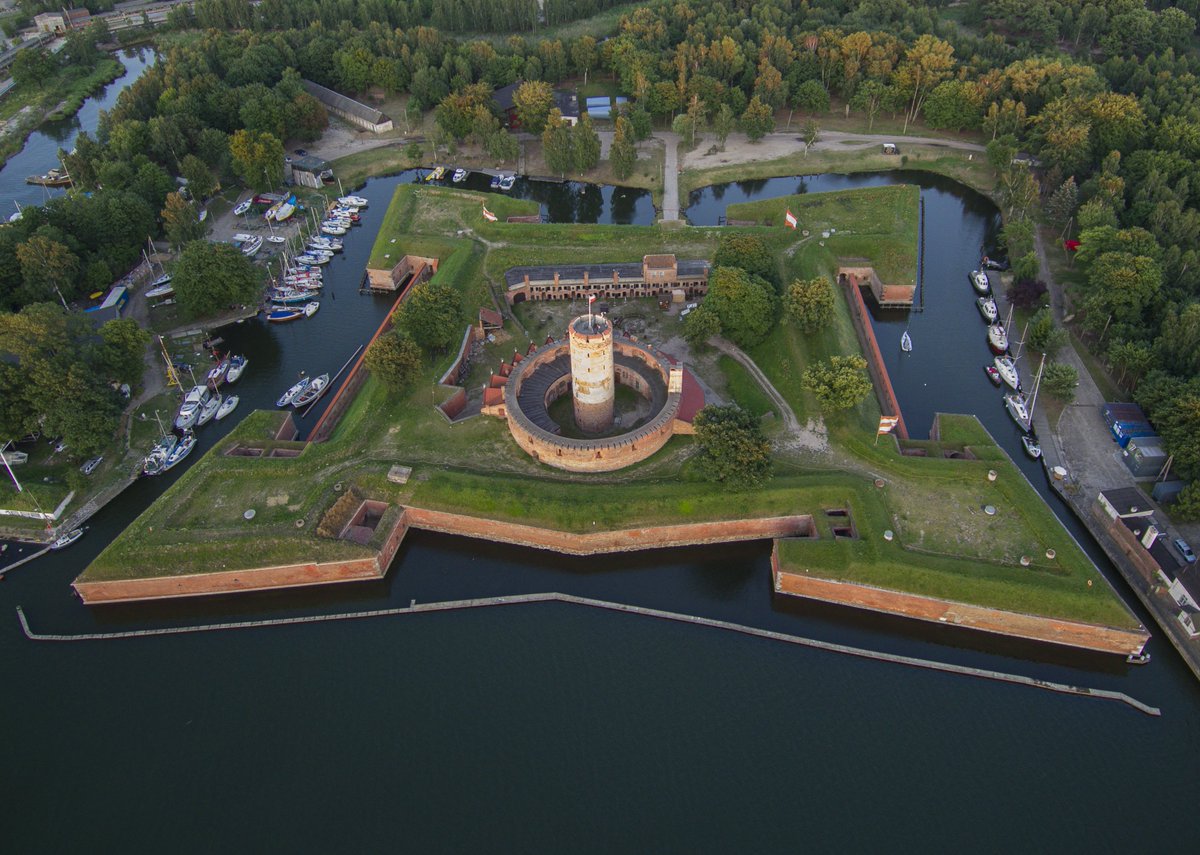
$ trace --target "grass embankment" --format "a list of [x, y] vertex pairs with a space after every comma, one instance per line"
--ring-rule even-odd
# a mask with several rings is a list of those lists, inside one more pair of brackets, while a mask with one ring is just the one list
[[802, 194], [731, 205], [727, 209], [728, 220], [750, 221], [774, 228], [783, 228], [785, 213], [789, 209], [799, 220], [799, 229], [810, 233], [794, 250], [809, 255], [822, 273], [835, 267], [837, 258], [869, 258], [878, 275], [885, 283], [915, 285], [920, 217], [920, 189], [913, 185], [892, 185], [833, 192]]
[[982, 153], [963, 151], [935, 145], [904, 144], [902, 156], [883, 155], [875, 145], [868, 149], [848, 151], [812, 151], [805, 158], [802, 145], [798, 144], [798, 150], [782, 158], [720, 165], [701, 169], [686, 169], [680, 177], [680, 194], [683, 199], [690, 191], [706, 186], [723, 183], [789, 175], [807, 175], [825, 173], [881, 172], [899, 169], [913, 169], [933, 172], [950, 177], [982, 193], [990, 195], [995, 187], [995, 174]]
[[[581, 477], [541, 465], [515, 447], [502, 420], [479, 417], [449, 426], [433, 406], [440, 393], [434, 386], [450, 356], [427, 362], [424, 376], [407, 395], [391, 396], [371, 377], [328, 443], [309, 446], [296, 458], [227, 457], [222, 452], [235, 442], [253, 442], [269, 448], [279, 415], [256, 412], [192, 468], [102, 553], [85, 574], [85, 581], [202, 572], [367, 555], [370, 549], [317, 536], [315, 529], [342, 489], [353, 486], [368, 497], [573, 532], [805, 513], [817, 518], [821, 539], [783, 544], [785, 564], [826, 576], [1002, 608], [1119, 625], [1133, 622], [1049, 510], [972, 418], [946, 417], [939, 442], [924, 444], [930, 459], [904, 457], [889, 438], [873, 446], [876, 409], [872, 398], [851, 412], [823, 416], [836, 449], [821, 463], [780, 454], [777, 477], [758, 490], [719, 489], [698, 477], [688, 438], [676, 438], [651, 459], [622, 471]], [[627, 260], [651, 249], [707, 258], [721, 230], [488, 223], [478, 216], [480, 195], [446, 188], [404, 185], [397, 189], [373, 256], [438, 247], [441, 275], [469, 300], [486, 292], [485, 279], [502, 275], [505, 266], [568, 260]], [[788, 402], [804, 417], [820, 412], [799, 386], [799, 374], [810, 360], [858, 350], [846, 302], [839, 289], [835, 319], [821, 334], [803, 335], [784, 324], [752, 353]], [[796, 232], [756, 228], [778, 256], [782, 278], [828, 272], [829, 254], [808, 252]], [[726, 384], [754, 410], [769, 405], [739, 367], [724, 366]], [[834, 539], [825, 510], [849, 508], [859, 539]], [[387, 483], [386, 471], [394, 462], [413, 466], [413, 478], [404, 486]], [[529, 203], [489, 196], [499, 214], [526, 211]], [[517, 335], [509, 329], [506, 341], [486, 353], [481, 362], [510, 354]], [[971, 452], [977, 460], [941, 459], [944, 451]], [[998, 509], [994, 518], [981, 513], [984, 503]], [[1018, 565], [1023, 554], [1034, 559], [1031, 569]], [[473, 315], [477, 300], [464, 307], [464, 320]], [[885, 528], [897, 533], [892, 543], [882, 539]], [[989, 468], [1000, 473], [995, 483], [986, 480]]]
[[112, 56], [104, 56], [90, 71], [73, 66], [60, 70], [56, 75], [33, 86], [27, 84], [14, 86], [0, 101], [0, 120], [12, 120], [24, 111], [11, 130], [0, 137], [0, 165], [22, 148], [26, 137], [44, 121], [66, 119], [75, 114], [87, 98], [123, 74], [126, 68]]

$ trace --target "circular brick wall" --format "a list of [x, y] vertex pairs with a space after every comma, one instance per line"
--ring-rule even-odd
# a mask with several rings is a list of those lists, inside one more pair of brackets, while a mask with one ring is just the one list
[[[663, 406], [645, 423], [627, 433], [598, 439], [575, 439], [562, 436], [538, 425], [523, 408], [519, 400], [523, 384], [542, 368], [570, 355], [570, 344], [566, 339], [547, 345], [531, 354], [515, 367], [504, 388], [506, 414], [510, 432], [519, 446], [538, 461], [560, 469], [579, 472], [604, 472], [617, 470], [647, 458], [660, 449], [673, 435], [675, 417], [679, 408], [681, 396], [680, 392], [668, 392]], [[670, 389], [670, 365], [664, 358], [648, 347], [615, 334], [612, 340], [615, 354], [643, 362], [647, 370], [661, 379], [664, 388]], [[569, 374], [551, 381], [541, 399], [542, 406], [565, 392]], [[644, 379], [618, 365], [615, 371], [619, 380], [624, 372], [644, 384]], [[628, 383], [644, 395], [636, 382]]]

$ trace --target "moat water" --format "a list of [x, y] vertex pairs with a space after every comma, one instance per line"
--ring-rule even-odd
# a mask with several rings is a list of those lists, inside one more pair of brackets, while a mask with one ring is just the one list
[[[414, 851], [768, 851], [886, 849], [1170, 851], [1186, 847], [1187, 829], [1145, 816], [1187, 801], [1200, 748], [1200, 687], [1164, 641], [1152, 641], [1153, 663], [1142, 668], [828, 607], [771, 599], [766, 543], [582, 559], [430, 534], [410, 534], [385, 580], [367, 585], [86, 610], [70, 594], [69, 583], [100, 550], [179, 475], [138, 481], [96, 517], [79, 544], [14, 571], [0, 586], [0, 676], [6, 689], [0, 720], [6, 847], [15, 851], [379, 850], [399, 843]], [[983, 198], [939, 178], [918, 174], [779, 179], [700, 192], [685, 213], [695, 224], [713, 222], [731, 201], [868, 183], [918, 182], [926, 207], [925, 310], [909, 320], [915, 351], [899, 361], [900, 319], [877, 318], [877, 332], [912, 433], [922, 435], [936, 410], [977, 413], [1041, 490], [1041, 469], [1022, 460], [997, 395], [981, 372], [987, 349], [965, 276], [995, 232], [995, 210]], [[21, 635], [13, 609], [20, 603], [37, 631], [70, 633], [383, 608], [424, 601], [554, 590], [724, 619], [850, 644], [1126, 692], [1164, 711], [1156, 720], [1119, 705], [843, 657], [697, 628], [560, 604], [83, 644], [30, 643]], [[304, 323], [270, 328], [255, 320], [219, 332], [252, 361], [239, 386], [242, 413], [268, 406], [299, 372], [334, 371], [375, 328], [391, 301], [357, 294], [358, 280], [392, 190], [408, 174], [369, 181], [363, 193], [375, 202], [331, 270], [320, 313]], [[234, 425], [219, 422], [200, 431], [202, 452]], [[1074, 533], [1086, 536], [1064, 508], [1050, 501]]]

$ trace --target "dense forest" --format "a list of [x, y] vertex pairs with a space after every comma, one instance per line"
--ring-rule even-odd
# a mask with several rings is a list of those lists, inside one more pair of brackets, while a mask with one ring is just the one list
[[[1200, 0], [1143, 3], [1138, 0], [976, 0], [955, 4], [914, 0], [653, 0], [624, 14], [613, 37], [559, 39], [520, 35], [538, 26], [536, 0], [261, 0], [198, 0], [193, 9], [173, 9], [164, 57], [105, 116], [95, 139], [83, 136], [67, 165], [93, 199], [61, 201], [0, 236], [0, 304], [12, 310], [50, 297], [43, 272], [21, 262], [21, 247], [38, 237], [71, 254], [61, 287], [77, 295], [120, 269], [140, 228], [163, 228], [161, 211], [178, 175], [199, 189], [233, 173], [251, 185], [269, 180], [284, 137], [313, 138], [325, 127], [325, 113], [298, 85], [302, 76], [346, 92], [409, 93], [410, 111], [449, 110], [473, 93], [522, 80], [554, 83], [592, 73], [606, 74], [633, 101], [635, 112], [665, 123], [684, 115], [701, 127], [741, 116], [745, 129], [771, 130], [771, 112], [843, 110], [871, 122], [882, 114], [927, 128], [981, 133], [1000, 177], [996, 194], [1005, 216], [1004, 236], [1020, 288], [1039, 275], [1035, 239], [1039, 226], [1059, 237], [1078, 239], [1076, 309], [1089, 344], [1135, 392], [1169, 443], [1178, 474], [1200, 478], [1200, 65], [1195, 39]], [[544, 4], [544, 23], [556, 24], [609, 8], [613, 2], [554, 0]], [[115, 204], [124, 198], [127, 223], [103, 221], [106, 229], [128, 228], [128, 235], [100, 236], [87, 230], [97, 215], [73, 208]], [[1180, 509], [1200, 516], [1200, 487], [1186, 493]], [[501, 31], [508, 37], [464, 40], [453, 33]], [[1038, 158], [1035, 172], [1012, 161], [1021, 150]]]

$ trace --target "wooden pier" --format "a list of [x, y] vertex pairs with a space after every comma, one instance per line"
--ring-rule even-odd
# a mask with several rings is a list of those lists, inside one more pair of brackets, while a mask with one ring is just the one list
[[241, 629], [250, 629], [379, 617], [386, 617], [479, 608], [552, 602], [583, 606], [712, 628], [833, 653], [946, 673], [1026, 686], [1053, 692], [1121, 702], [1146, 715], [1159, 716], [1161, 711], [1120, 692], [1076, 686], [985, 669], [981, 669], [833, 643], [720, 620], [619, 603], [550, 592], [427, 603], [410, 602], [408, 607], [333, 614], [105, 633], [86, 633], [69, 635], [34, 633], [21, 606], [15, 608], [23, 631], [28, 640], [47, 642], [72, 642], [127, 639]]

